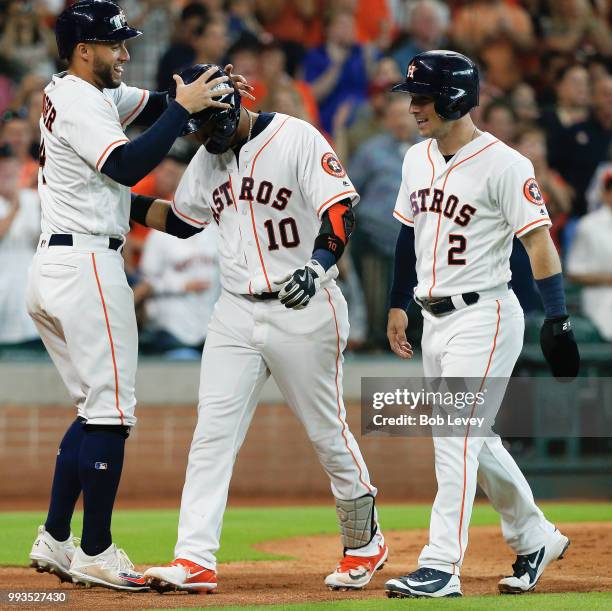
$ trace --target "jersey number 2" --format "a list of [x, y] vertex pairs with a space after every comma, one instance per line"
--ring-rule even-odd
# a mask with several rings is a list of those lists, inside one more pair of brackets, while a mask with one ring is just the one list
[[[297, 226], [295, 220], [290, 217], [281, 220], [278, 224], [278, 232], [280, 236], [280, 240], [282, 245], [287, 248], [295, 248], [300, 242]], [[273, 220], [268, 220], [263, 223], [268, 235], [268, 251], [274, 251], [279, 249], [279, 245], [277, 239]]]
[[449, 234], [449, 244], [458, 244], [449, 248], [448, 255], [448, 265], [466, 265], [466, 259], [462, 257], [457, 257], [457, 255], [461, 255], [465, 252], [467, 245], [467, 240], [465, 236], [460, 234]]

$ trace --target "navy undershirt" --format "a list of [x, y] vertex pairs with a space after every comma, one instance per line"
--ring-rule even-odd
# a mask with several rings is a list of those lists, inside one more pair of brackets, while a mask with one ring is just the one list
[[173, 99], [168, 106], [151, 127], [135, 139], [114, 149], [102, 167], [101, 171], [120, 184], [127, 186], [133, 186], [152, 171], [164, 158], [181, 132], [190, 115], [188, 111]]

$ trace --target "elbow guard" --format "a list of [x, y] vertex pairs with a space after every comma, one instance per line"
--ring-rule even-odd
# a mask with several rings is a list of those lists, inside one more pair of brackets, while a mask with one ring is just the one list
[[174, 211], [170, 208], [167, 213], [166, 226], [166, 233], [167, 233], [179, 238], [184, 239], [188, 238], [202, 231], [202, 228], [196, 228], [185, 222], [175, 215]]
[[340, 259], [355, 225], [355, 218], [354, 213], [350, 204], [340, 203], [336, 203], [326, 210], [322, 216], [322, 221], [319, 233], [314, 243], [314, 250], [322, 249], [328, 251], [334, 256], [336, 261]]

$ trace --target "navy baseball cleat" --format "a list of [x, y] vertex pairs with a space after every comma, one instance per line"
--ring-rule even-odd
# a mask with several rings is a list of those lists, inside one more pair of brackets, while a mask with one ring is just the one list
[[387, 597], [392, 598], [426, 598], [449, 597], [461, 597], [460, 583], [459, 576], [431, 568], [424, 567], [418, 569], [410, 574], [387, 581], [385, 585], [385, 589]]
[[534, 590], [540, 577], [547, 566], [554, 560], [562, 559], [571, 541], [557, 530], [552, 533], [550, 542], [538, 550], [526, 555], [518, 555], [515, 562], [512, 566], [514, 572], [512, 576], [505, 577], [499, 581], [498, 586], [500, 594], [522, 594]]

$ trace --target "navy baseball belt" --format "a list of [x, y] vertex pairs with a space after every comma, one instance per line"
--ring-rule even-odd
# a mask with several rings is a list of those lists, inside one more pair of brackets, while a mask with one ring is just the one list
[[[73, 236], [70, 234], [53, 234], [49, 237], [48, 246], [73, 246]], [[108, 237], [108, 248], [114, 250], [119, 250], [123, 244], [123, 240], [113, 237]]]
[[[479, 301], [481, 294], [477, 292], [469, 292], [453, 297], [439, 297], [430, 299], [424, 298], [418, 298], [415, 294], [414, 298], [415, 302], [422, 308], [433, 315], [438, 316], [475, 304]], [[507, 282], [507, 289], [511, 289], [511, 282]]]
[[279, 298], [278, 297], [279, 293], [278, 291], [276, 292], [269, 292], [258, 294], [253, 294], [249, 296], [253, 298], [254, 299], [260, 301], [270, 300]]

